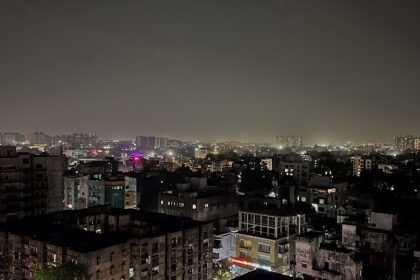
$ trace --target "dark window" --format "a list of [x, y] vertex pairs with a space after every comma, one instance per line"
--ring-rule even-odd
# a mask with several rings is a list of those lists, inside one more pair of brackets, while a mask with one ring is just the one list
[[156, 241], [154, 244], [153, 242], [152, 249], [152, 254], [158, 253], [159, 249], [159, 245]]

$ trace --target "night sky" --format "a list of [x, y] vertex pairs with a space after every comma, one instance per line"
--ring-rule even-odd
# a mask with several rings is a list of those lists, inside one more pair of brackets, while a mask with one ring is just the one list
[[153, 135], [195, 140], [245, 140], [272, 141], [275, 135], [303, 135], [307, 141], [391, 141], [392, 136], [407, 133], [420, 135], [420, 1], [343, 1], [337, 0], [245, 1], [156, 0], [144, 1], [65, 1], [1, 0], [0, 5], [0, 131], [32, 132], [37, 128], [51, 134], [78, 132], [95, 132], [104, 137], [131, 137], [137, 135]]

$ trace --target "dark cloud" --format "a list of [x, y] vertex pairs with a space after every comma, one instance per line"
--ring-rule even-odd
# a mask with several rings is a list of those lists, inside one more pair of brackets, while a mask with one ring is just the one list
[[278, 0], [186, 1], [182, 0], [124, 1], [0, 1], [0, 131], [31, 131], [37, 126], [50, 133], [93, 131], [107, 137], [129, 137], [139, 134], [152, 134], [195, 139], [229, 139], [270, 140], [277, 134], [300, 134], [311, 141], [320, 139], [329, 141], [346, 140], [363, 141], [390, 140], [393, 135], [409, 133], [420, 135], [418, 123], [420, 112], [417, 108], [420, 101], [420, 46], [418, 1], [320, 1]]

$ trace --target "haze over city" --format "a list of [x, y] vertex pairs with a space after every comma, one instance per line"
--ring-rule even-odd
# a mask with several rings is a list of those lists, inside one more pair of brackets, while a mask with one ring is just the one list
[[420, 280], [420, 0], [414, 0], [70, 0], [0, 0], [0, 280], [395, 280]]
[[104, 138], [131, 138], [137, 135], [159, 135], [190, 140], [224, 140], [271, 141], [275, 135], [303, 135], [306, 142], [367, 141], [391, 142], [394, 135], [419, 134], [420, 70], [420, 47], [418, 1], [194, 1], [105, 1], [0, 1], [0, 127], [2, 131], [33, 132], [37, 128], [48, 133], [95, 132]]

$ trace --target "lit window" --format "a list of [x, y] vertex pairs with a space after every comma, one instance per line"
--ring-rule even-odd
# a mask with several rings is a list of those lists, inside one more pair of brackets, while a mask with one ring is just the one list
[[209, 207], [209, 204], [207, 203], [205, 203], [204, 207], [207, 208]]
[[192, 209], [196, 209], [197, 208], [195, 203], [194, 205], [193, 203], [192, 208]]

